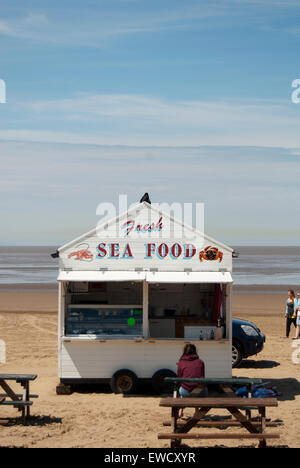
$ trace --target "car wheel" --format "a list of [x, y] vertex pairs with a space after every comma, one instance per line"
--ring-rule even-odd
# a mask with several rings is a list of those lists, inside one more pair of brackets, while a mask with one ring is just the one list
[[135, 373], [127, 369], [121, 369], [114, 374], [111, 379], [110, 384], [111, 389], [114, 393], [118, 394], [122, 393], [123, 394], [130, 394], [135, 392], [138, 383], [138, 379]]
[[234, 340], [232, 343], [232, 368], [235, 368], [239, 366], [240, 365], [243, 358], [243, 355], [241, 346], [238, 342]]
[[173, 392], [174, 384], [164, 382], [165, 377], [176, 377], [176, 373], [168, 369], [162, 369], [155, 372], [155, 373], [152, 378], [152, 386], [155, 392], [159, 394], [170, 394]]

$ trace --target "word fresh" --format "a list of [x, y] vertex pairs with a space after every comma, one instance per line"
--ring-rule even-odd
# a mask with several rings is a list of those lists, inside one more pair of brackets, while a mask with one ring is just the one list
[[129, 236], [129, 234], [133, 231], [137, 232], [138, 233], [145, 233], [150, 232], [161, 231], [163, 227], [162, 220], [162, 216], [158, 221], [157, 223], [147, 224], [144, 225], [138, 224], [137, 225], [135, 220], [131, 220], [123, 224], [121, 228], [125, 230], [125, 236]]

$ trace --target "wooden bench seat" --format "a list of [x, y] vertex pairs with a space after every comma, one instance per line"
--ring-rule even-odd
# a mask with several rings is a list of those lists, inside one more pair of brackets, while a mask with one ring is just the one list
[[173, 377], [166, 377], [163, 381], [171, 383], [180, 384], [186, 382], [202, 384], [209, 385], [236, 385], [240, 386], [249, 385], [260, 385], [265, 384], [262, 379], [258, 378], [241, 378], [237, 377], [227, 378], [191, 378], [183, 377], [185, 378]]
[[37, 375], [33, 374], [0, 374], [0, 380], [9, 380], [18, 382], [33, 381], [37, 379]]
[[[39, 395], [31, 394], [30, 393], [29, 397], [34, 399], [39, 398]], [[0, 394], [0, 400], [3, 396], [4, 398], [7, 397], [7, 394]], [[15, 395], [19, 398], [23, 398], [23, 394], [17, 394]]]
[[31, 401], [24, 401], [20, 400], [16, 401], [9, 401], [5, 400], [2, 404], [4, 406], [12, 406], [19, 407], [26, 406], [30, 406], [34, 403]]
[[190, 433], [160, 433], [158, 435], [158, 439], [169, 439], [173, 440], [184, 439], [257, 439], [261, 440], [270, 439], [280, 439], [280, 434], [260, 433], [255, 434], [251, 433], [194, 433], [196, 434]]
[[173, 398], [169, 397], [161, 400], [159, 405], [163, 407], [180, 408], [197, 408], [201, 407], [212, 408], [236, 408], [247, 409], [252, 406], [255, 408], [276, 407], [278, 406], [278, 402], [276, 398], [264, 398], [258, 399], [233, 397], [233, 398], [228, 397], [224, 398], [194, 398], [190, 397], [186, 398]]
[[[222, 420], [223, 421], [205, 421], [201, 420], [203, 421], [198, 421], [196, 425], [193, 427], [207, 427], [205, 428], [213, 427], [215, 428], [220, 427], [224, 428], [231, 427], [242, 427], [242, 424], [238, 421], [234, 421], [230, 420], [226, 421]], [[282, 425], [282, 423], [281, 422], [271, 421], [267, 421], [266, 423], [266, 427], [278, 427]], [[262, 422], [258, 421], [251, 421], [254, 427], [260, 427]], [[164, 421], [162, 426], [168, 427], [172, 426], [172, 422], [170, 421]], [[181, 423], [180, 421], [176, 423], [178, 428], [183, 427], [186, 423], [186, 421], [182, 421]]]

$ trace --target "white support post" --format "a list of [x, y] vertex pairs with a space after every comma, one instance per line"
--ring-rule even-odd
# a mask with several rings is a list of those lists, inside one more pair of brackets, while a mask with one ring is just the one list
[[227, 316], [226, 320], [227, 324], [227, 337], [230, 341], [231, 344], [232, 340], [232, 283], [231, 283], [227, 285]]
[[61, 305], [62, 299], [61, 301], [62, 291], [62, 286], [61, 282], [58, 282], [58, 319], [57, 317], [58, 323], [58, 340], [57, 344], [58, 348], [58, 376], [61, 377], [61, 335], [62, 337], [61, 328], [61, 323], [62, 309]]
[[66, 332], [64, 331], [65, 325], [65, 283], [59, 282], [58, 285], [58, 365], [59, 377], [61, 377], [61, 370], [62, 372], [61, 365], [61, 356], [62, 342], [62, 338]]
[[59, 282], [59, 325], [58, 323], [59, 331], [59, 337], [63, 337], [65, 333], [65, 287], [66, 283]]
[[228, 345], [228, 350], [229, 356], [228, 363], [229, 367], [228, 371], [230, 376], [232, 377], [232, 366], [231, 362], [232, 358], [232, 283], [228, 284], [227, 285], [227, 306], [226, 315], [227, 313], [226, 322], [226, 338], [229, 340]]
[[148, 308], [149, 300], [148, 296], [149, 292], [149, 287], [148, 282], [144, 280], [143, 283], [143, 336], [146, 340], [149, 336], [149, 327]]

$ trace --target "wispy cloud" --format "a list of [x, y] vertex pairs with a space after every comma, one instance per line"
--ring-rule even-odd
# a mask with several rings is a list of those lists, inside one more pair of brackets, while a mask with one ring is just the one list
[[286, 7], [284, 8], [293, 7], [300, 8], [300, 3], [296, 0], [293, 1], [289, 0], [235, 0], [235, 3], [239, 4], [250, 5], [254, 5], [278, 7]]
[[[70, 99], [39, 101], [14, 105], [13, 114], [17, 123], [20, 118], [18, 129], [5, 129], [3, 123], [0, 132], [0, 138], [33, 141], [43, 141], [87, 144], [173, 146], [226, 145], [285, 147], [300, 147], [300, 107], [287, 101], [260, 100], [204, 101], [168, 100], [150, 96], [136, 95], [93, 95], [82, 93]], [[29, 114], [31, 118], [31, 126], [21, 127]]]
[[276, 25], [267, 25], [263, 27], [263, 30], [266, 32], [278, 33], [283, 34], [288, 34], [294, 36], [300, 36], [300, 26], [284, 26], [284, 27]]
[[103, 46], [107, 40], [127, 35], [193, 28], [197, 29], [239, 27], [250, 24], [260, 26], [268, 24], [267, 20], [277, 14], [282, 15], [282, 6], [286, 7], [284, 13], [288, 14], [291, 10], [300, 7], [299, 2], [292, 1], [266, 0], [229, 0], [225, 2], [220, 0], [209, 1], [203, 0], [196, 2], [189, 0], [183, 2], [174, 1], [167, 5], [148, 2], [143, 2], [143, 8], [140, 8], [140, 2], [131, 2], [134, 8], [128, 8], [128, 2], [115, 1], [113, 10], [106, 10], [100, 2], [97, 8], [81, 9], [72, 8], [71, 14], [69, 9], [65, 9], [61, 4], [59, 10], [51, 9], [38, 10], [32, 9], [28, 14], [28, 8], [19, 8], [20, 16], [2, 16], [0, 23], [0, 35], [59, 44], [87, 46]]
[[116, 9], [113, 15], [101, 10], [101, 6], [86, 17], [84, 22], [81, 17], [82, 11], [76, 12], [69, 18], [64, 15], [53, 16], [53, 13], [33, 13], [23, 16], [4, 19], [0, 20], [0, 34], [21, 38], [57, 43], [87, 45], [101, 45], [106, 39], [126, 35], [152, 32], [183, 28], [191, 25], [191, 21], [202, 20], [224, 16], [226, 12], [215, 3], [205, 3], [201, 5], [194, 4], [187, 6], [183, 6], [172, 9], [159, 8], [158, 10], [145, 9], [141, 11], [130, 12], [125, 10], [121, 11]]

